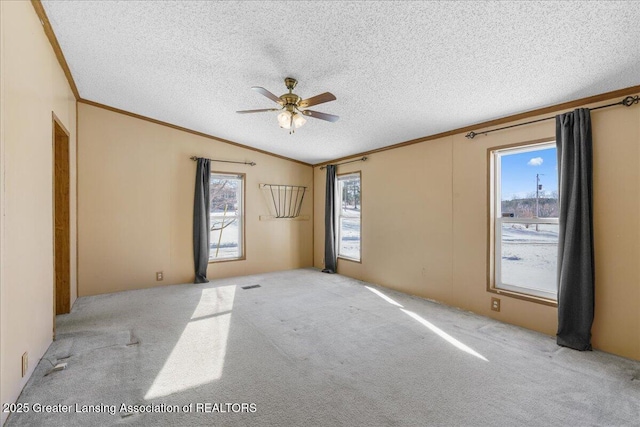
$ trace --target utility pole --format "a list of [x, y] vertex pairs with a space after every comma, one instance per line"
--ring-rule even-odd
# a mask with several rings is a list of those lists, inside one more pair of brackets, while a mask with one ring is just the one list
[[[539, 192], [542, 188], [542, 186], [540, 183], [540, 175], [545, 175], [543, 174], [536, 174], [536, 218], [540, 217], [539, 216]], [[538, 224], [536, 224], [536, 231], [538, 231]]]
[[539, 217], [539, 191], [540, 187], [539, 180], [539, 175], [541, 174], [536, 174], [536, 218]]
[[540, 179], [539, 177], [545, 175], [543, 174], [536, 174], [536, 217], [539, 217], [539, 191], [542, 190], [542, 186], [540, 183]]

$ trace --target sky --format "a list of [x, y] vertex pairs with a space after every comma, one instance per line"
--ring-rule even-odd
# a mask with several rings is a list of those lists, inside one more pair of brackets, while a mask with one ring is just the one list
[[506, 155], [502, 155], [501, 159], [501, 176], [502, 200], [510, 200], [514, 198], [523, 198], [536, 191], [536, 174], [541, 174], [540, 181], [543, 190], [548, 194], [558, 189], [557, 170], [557, 152], [555, 147], [552, 148]]

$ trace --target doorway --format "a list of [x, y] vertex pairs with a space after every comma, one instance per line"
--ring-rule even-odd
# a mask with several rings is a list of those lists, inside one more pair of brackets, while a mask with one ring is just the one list
[[54, 286], [53, 311], [54, 315], [53, 332], [55, 340], [55, 315], [70, 313], [70, 200], [70, 188], [69, 133], [53, 113], [53, 184], [54, 248]]

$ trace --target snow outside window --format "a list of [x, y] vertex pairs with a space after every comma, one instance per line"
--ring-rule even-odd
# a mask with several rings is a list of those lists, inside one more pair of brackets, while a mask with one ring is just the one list
[[361, 257], [361, 177], [359, 172], [338, 176], [338, 193], [340, 202], [338, 205], [338, 257], [356, 261], [360, 261]]
[[244, 259], [244, 241], [243, 237], [244, 229], [244, 175], [212, 172], [210, 180], [210, 247], [209, 262]]
[[559, 221], [557, 154], [555, 142], [492, 151], [490, 157], [493, 164], [492, 182], [493, 210], [493, 278], [492, 289], [499, 289], [551, 300], [557, 300], [557, 265]]

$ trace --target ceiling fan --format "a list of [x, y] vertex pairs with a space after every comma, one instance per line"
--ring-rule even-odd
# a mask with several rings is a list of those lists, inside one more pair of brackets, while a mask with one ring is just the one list
[[297, 80], [288, 76], [284, 81], [289, 92], [284, 94], [279, 97], [264, 88], [255, 86], [251, 88], [280, 105], [280, 108], [275, 108], [237, 111], [237, 113], [242, 114], [275, 111], [282, 111], [277, 117], [280, 127], [286, 129], [290, 129], [290, 134], [307, 122], [304, 116], [315, 118], [331, 122], [336, 122], [339, 118], [339, 116], [306, 109], [308, 107], [335, 100], [337, 99], [333, 94], [326, 92], [307, 99], [302, 99], [291, 91], [297, 86]]

